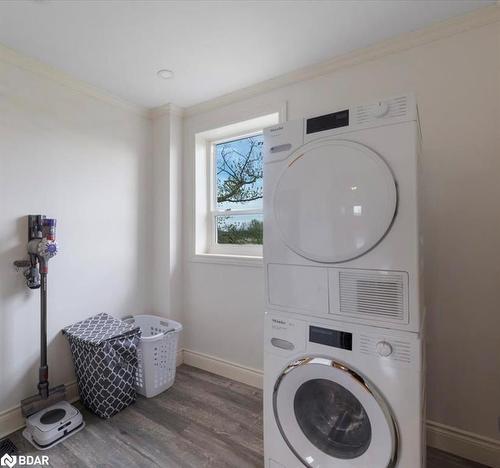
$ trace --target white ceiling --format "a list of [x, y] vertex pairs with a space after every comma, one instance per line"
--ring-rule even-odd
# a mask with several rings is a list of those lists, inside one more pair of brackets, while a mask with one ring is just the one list
[[[8, 46], [139, 105], [153, 107], [170, 102], [183, 106], [189, 106], [259, 82], [310, 64], [316, 63], [401, 33], [421, 28], [433, 22], [443, 20], [495, 2], [487, 0], [425, 0], [223, 1], [107, 1], [5, 0], [0, 2], [0, 41]], [[167, 81], [156, 77], [156, 71], [163, 68], [175, 70], [175, 78]]]

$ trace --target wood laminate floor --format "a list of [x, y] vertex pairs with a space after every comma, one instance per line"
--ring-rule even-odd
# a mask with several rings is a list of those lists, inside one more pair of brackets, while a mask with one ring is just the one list
[[[87, 425], [85, 429], [57, 446], [43, 453], [50, 456], [50, 466], [57, 468], [87, 467], [92, 468], [131, 468], [135, 467], [190, 468], [251, 468], [263, 467], [262, 427], [262, 394], [260, 390], [183, 364], [178, 368], [176, 382], [170, 390], [152, 399], [139, 398], [135, 404], [108, 420], [102, 420], [82, 408]], [[486, 468], [482, 465], [454, 457], [434, 449], [428, 449], [428, 468]], [[39, 455], [18, 432], [10, 437], [18, 447], [21, 454]]]

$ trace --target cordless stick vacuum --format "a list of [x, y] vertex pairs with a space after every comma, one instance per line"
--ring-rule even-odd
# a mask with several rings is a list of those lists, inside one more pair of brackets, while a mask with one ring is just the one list
[[47, 219], [40, 215], [29, 215], [28, 220], [28, 251], [30, 258], [29, 271], [25, 272], [28, 286], [32, 289], [40, 289], [40, 360], [38, 389], [39, 393], [22, 401], [21, 406], [23, 415], [27, 417], [57, 402], [65, 399], [65, 389], [64, 384], [49, 390], [47, 354], [47, 285], [48, 261], [57, 254], [57, 245], [55, 241], [55, 235], [56, 219]]
[[40, 289], [40, 358], [38, 394], [20, 401], [23, 415], [26, 419], [26, 427], [23, 434], [35, 447], [42, 450], [49, 448], [83, 428], [84, 422], [80, 412], [66, 401], [66, 392], [64, 384], [50, 389], [48, 379], [47, 344], [47, 287], [48, 265], [49, 260], [55, 256], [58, 250], [56, 240], [56, 220], [47, 218], [41, 215], [28, 215], [28, 249], [29, 259], [14, 262], [15, 267], [25, 267], [24, 274], [28, 288], [33, 289]]

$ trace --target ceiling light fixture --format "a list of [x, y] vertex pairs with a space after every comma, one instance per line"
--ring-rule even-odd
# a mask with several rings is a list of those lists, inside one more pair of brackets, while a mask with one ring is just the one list
[[169, 79], [173, 78], [174, 74], [175, 73], [171, 70], [166, 69], [162, 69], [157, 72], [157, 76], [163, 79]]

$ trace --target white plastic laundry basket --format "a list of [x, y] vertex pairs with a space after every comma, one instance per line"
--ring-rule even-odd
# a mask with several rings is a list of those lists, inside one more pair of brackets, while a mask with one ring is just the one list
[[138, 358], [138, 365], [136, 379], [136, 392], [147, 397], [153, 397], [166, 390], [174, 383], [175, 378], [177, 350], [179, 336], [180, 332], [183, 328], [181, 324], [175, 321], [152, 315], [137, 315], [124, 320], [130, 323], [135, 322], [141, 329], [142, 333], [139, 346], [137, 350]]

